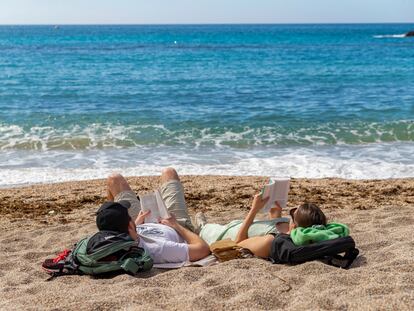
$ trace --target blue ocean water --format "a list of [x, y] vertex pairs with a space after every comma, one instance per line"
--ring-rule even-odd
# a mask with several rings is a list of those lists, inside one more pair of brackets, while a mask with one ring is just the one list
[[157, 174], [162, 166], [175, 165], [182, 174], [215, 174], [290, 175], [296, 177], [382, 178], [414, 176], [414, 38], [404, 38], [400, 35], [414, 28], [411, 24], [332, 25], [189, 25], [141, 26], [0, 26], [0, 185], [8, 185], [102, 177], [114, 170], [130, 175]]

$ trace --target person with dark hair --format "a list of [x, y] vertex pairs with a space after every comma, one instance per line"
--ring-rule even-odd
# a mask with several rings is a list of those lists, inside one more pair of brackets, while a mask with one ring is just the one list
[[291, 216], [292, 223], [297, 227], [310, 227], [314, 225], [326, 225], [327, 221], [325, 214], [322, 211], [316, 204], [310, 203], [305, 203], [296, 208], [292, 208], [289, 212]]
[[[343, 237], [349, 235], [349, 230], [346, 225], [335, 223], [328, 223], [325, 215], [317, 205], [312, 203], [304, 203], [298, 207], [290, 210], [290, 214], [291, 218], [288, 231], [279, 233], [289, 233], [295, 245], [303, 245], [311, 243]], [[261, 195], [257, 194], [254, 198], [251, 209], [242, 224], [237, 234], [235, 241], [238, 245], [249, 250], [256, 256], [264, 258], [268, 258], [270, 254], [273, 241], [276, 238], [274, 234], [263, 235], [263, 236], [248, 237], [248, 231], [258, 211], [262, 209], [267, 202], [267, 198], [263, 199]], [[278, 204], [273, 208], [281, 213], [282, 210]]]

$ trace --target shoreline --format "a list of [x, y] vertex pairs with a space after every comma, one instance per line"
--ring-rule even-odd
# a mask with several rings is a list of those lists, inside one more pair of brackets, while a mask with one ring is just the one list
[[[288, 208], [298, 205], [305, 200], [318, 204], [325, 209], [345, 208], [358, 209], [374, 209], [379, 205], [393, 205], [406, 206], [414, 204], [414, 178], [378, 179], [355, 180], [336, 178], [322, 178], [318, 179], [298, 178], [291, 178]], [[59, 216], [61, 220], [67, 215], [84, 207], [97, 206], [105, 201], [106, 191], [106, 179], [91, 179], [93, 180], [72, 181], [48, 184], [36, 184], [24, 186], [5, 188], [0, 188], [0, 215], [13, 219], [26, 218], [40, 219], [45, 216], [53, 215]], [[230, 209], [247, 210], [254, 194], [258, 192], [265, 183], [268, 177], [262, 176], [189, 175], [181, 176], [189, 211], [194, 214], [199, 210], [206, 211], [220, 207]], [[136, 194], [151, 191], [159, 186], [159, 176], [136, 176], [127, 178]]]
[[[383, 143], [348, 145], [294, 146], [277, 146], [273, 147], [259, 146], [248, 149], [219, 146], [208, 148], [201, 147], [194, 151], [189, 151], [187, 147], [179, 146], [146, 148], [136, 147], [122, 149], [122, 157], [117, 149], [94, 149], [87, 151], [57, 151], [9, 150], [2, 153], [2, 161], [6, 164], [0, 172], [0, 188], [27, 186], [35, 184], [98, 179], [104, 178], [115, 171], [127, 176], [150, 176], [161, 171], [164, 167], [172, 165], [170, 155], [174, 154], [173, 165], [178, 168], [180, 175], [268, 176], [292, 176], [296, 178], [342, 178], [355, 180], [401, 178], [413, 178], [414, 164], [413, 143], [394, 142], [396, 143]], [[50, 163], [46, 168], [43, 163]], [[18, 165], [14, 165], [19, 158]]]

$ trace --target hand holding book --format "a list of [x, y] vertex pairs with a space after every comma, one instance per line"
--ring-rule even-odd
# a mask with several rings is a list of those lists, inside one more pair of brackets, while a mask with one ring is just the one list
[[260, 211], [260, 212], [265, 213], [269, 211], [277, 203], [280, 208], [285, 208], [287, 204], [288, 195], [289, 189], [290, 178], [270, 178], [269, 183], [264, 186], [261, 193], [263, 199], [268, 197], [268, 201]]
[[140, 196], [141, 206], [143, 212], [151, 212], [146, 214], [145, 215], [145, 223], [158, 223], [160, 219], [166, 219], [170, 217], [170, 215], [167, 209], [159, 191], [155, 190], [154, 192], [144, 195]]
[[254, 197], [252, 204], [251, 210], [256, 213], [260, 211], [265, 206], [269, 199], [269, 197], [263, 199], [261, 194], [256, 194]]
[[177, 230], [177, 228], [179, 225], [176, 219], [174, 214], [170, 214], [172, 215], [168, 218], [164, 219], [160, 219], [160, 223], [168, 226], [172, 228]]
[[135, 224], [138, 225], [145, 223], [145, 218], [152, 212], [149, 210], [145, 211], [141, 210], [138, 215], [135, 221]]

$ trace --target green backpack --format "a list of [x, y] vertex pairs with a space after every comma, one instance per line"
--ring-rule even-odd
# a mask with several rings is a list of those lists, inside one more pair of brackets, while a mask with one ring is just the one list
[[[127, 273], [134, 274], [144, 271], [148, 271], [152, 268], [153, 262], [150, 256], [144, 249], [137, 246], [135, 241], [118, 241], [101, 247], [91, 254], [87, 254], [86, 250], [88, 242], [90, 238], [87, 238], [80, 241], [76, 246], [72, 252], [72, 256], [76, 258], [79, 264], [78, 269], [84, 274], [94, 275], [99, 274], [121, 270], [123, 270]], [[127, 251], [122, 257], [114, 261], [100, 261], [101, 259], [123, 250]]]
[[92, 236], [79, 241], [71, 251], [67, 251], [67, 256], [62, 258], [60, 262], [54, 263], [54, 269], [50, 266], [46, 268], [44, 263], [43, 267], [53, 278], [57, 276], [66, 275], [77, 274], [98, 275], [110, 272], [120, 271], [130, 274], [135, 274], [139, 272], [147, 271], [151, 269], [153, 265], [153, 260], [145, 250], [137, 246], [137, 242], [128, 237], [122, 236], [115, 236], [113, 240], [109, 238], [106, 243], [87, 252], [88, 242], [95, 236]]

